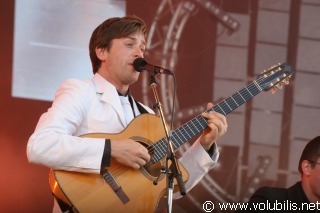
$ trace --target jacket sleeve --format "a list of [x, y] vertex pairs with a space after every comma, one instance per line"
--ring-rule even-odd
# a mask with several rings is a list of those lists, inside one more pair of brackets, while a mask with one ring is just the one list
[[41, 116], [34, 132], [29, 139], [27, 146], [27, 155], [29, 162], [43, 165], [54, 169], [94, 173], [99, 173], [100, 171], [102, 157], [105, 143], [104, 144], [105, 139], [97, 138], [82, 138], [75, 134], [78, 126], [84, 121], [87, 109], [86, 108], [90, 102], [89, 96], [84, 95], [88, 92], [88, 87], [82, 81], [73, 79], [71, 80], [66, 80], [59, 88], [56, 93], [55, 99], [50, 109]]
[[[190, 190], [197, 184], [201, 181], [203, 177], [207, 174], [209, 170], [213, 168], [219, 157], [219, 152], [216, 143], [214, 143], [215, 148], [214, 148], [212, 156], [211, 157], [208, 153], [201, 145], [198, 138], [198, 140], [196, 140], [192, 146], [188, 148], [188, 149], [179, 160], [188, 172], [189, 174], [189, 178], [185, 185], [186, 191]], [[173, 196], [175, 199], [181, 197], [180, 192], [176, 192]]]

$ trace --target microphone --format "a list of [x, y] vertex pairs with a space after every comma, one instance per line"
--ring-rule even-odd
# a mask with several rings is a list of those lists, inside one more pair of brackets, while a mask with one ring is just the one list
[[170, 70], [157, 66], [150, 64], [144, 59], [142, 58], [137, 58], [133, 61], [133, 65], [134, 69], [138, 72], [141, 72], [145, 70], [154, 74], [158, 74], [173, 75], [173, 71], [172, 73]]

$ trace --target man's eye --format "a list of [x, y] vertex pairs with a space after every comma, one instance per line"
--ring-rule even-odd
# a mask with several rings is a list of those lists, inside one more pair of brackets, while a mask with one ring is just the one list
[[127, 43], [127, 47], [128, 46], [132, 47], [134, 45], [131, 43]]

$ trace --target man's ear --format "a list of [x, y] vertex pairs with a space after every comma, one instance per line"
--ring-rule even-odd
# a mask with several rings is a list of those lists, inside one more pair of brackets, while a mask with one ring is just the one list
[[96, 48], [95, 51], [97, 56], [101, 61], [105, 61], [107, 58], [107, 54], [108, 56], [107, 51], [105, 48]]
[[300, 166], [301, 166], [301, 167], [303, 174], [304, 174], [308, 176], [311, 174], [312, 166], [311, 168], [311, 163], [307, 160], [303, 160]]

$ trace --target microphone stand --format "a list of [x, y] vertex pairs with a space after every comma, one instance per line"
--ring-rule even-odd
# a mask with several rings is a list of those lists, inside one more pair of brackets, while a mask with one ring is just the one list
[[[172, 198], [174, 186], [174, 178], [176, 178], [177, 184], [181, 195], [185, 195], [186, 193], [181, 171], [179, 167], [175, 153], [173, 147], [171, 137], [171, 132], [170, 130], [170, 135], [167, 128], [165, 119], [163, 113], [162, 106], [159, 100], [156, 88], [157, 86], [156, 80], [154, 75], [150, 75], [150, 86], [152, 89], [154, 94], [155, 100], [155, 105], [157, 108], [159, 112], [160, 116], [164, 129], [167, 141], [167, 148], [166, 165], [165, 169], [166, 175], [167, 197], [168, 201], [168, 212], [171, 213], [172, 209]], [[169, 165], [169, 161], [171, 161], [171, 164], [169, 168]]]

